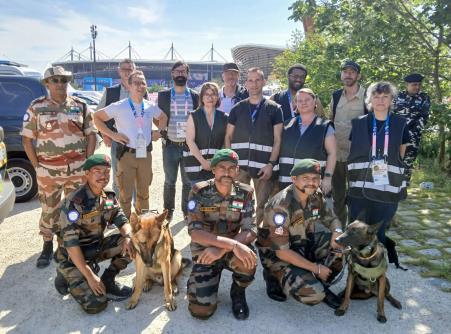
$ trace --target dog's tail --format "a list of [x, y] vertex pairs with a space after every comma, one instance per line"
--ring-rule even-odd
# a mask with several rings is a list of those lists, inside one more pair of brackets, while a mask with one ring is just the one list
[[182, 258], [181, 262], [182, 264], [182, 268], [184, 269], [188, 267], [192, 264], [192, 261], [190, 259], [186, 258]]

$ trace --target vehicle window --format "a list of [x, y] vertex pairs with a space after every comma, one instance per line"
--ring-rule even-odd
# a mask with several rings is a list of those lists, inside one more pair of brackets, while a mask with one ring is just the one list
[[21, 116], [23, 115], [33, 99], [37, 97], [33, 95], [33, 91], [28, 87], [20, 83], [14, 82], [0, 82], [0, 115], [5, 116]]

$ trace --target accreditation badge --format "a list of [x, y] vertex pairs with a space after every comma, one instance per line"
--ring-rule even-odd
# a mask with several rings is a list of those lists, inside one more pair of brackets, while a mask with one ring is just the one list
[[371, 167], [373, 179], [375, 185], [387, 185], [389, 184], [388, 171], [388, 165], [384, 160], [380, 159], [381, 160], [377, 160], [373, 161], [372, 168]]

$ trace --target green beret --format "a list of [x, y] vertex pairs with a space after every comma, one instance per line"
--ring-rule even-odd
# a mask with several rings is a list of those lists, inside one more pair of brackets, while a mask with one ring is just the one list
[[111, 167], [111, 161], [110, 157], [104, 154], [92, 154], [85, 162], [83, 168], [84, 170], [88, 170], [95, 166], [104, 166]]
[[237, 153], [231, 149], [221, 149], [216, 152], [213, 157], [211, 161], [211, 167], [215, 167], [219, 162], [224, 161], [229, 161], [238, 164], [238, 162], [239, 158]]
[[314, 159], [302, 159], [294, 165], [290, 173], [291, 176], [297, 176], [303, 174], [309, 173], [320, 174], [321, 169], [320, 168], [320, 162]]

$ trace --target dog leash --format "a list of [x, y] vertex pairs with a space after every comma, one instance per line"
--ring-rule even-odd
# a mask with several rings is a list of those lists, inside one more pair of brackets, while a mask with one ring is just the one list
[[330, 282], [324, 282], [323, 284], [328, 287], [329, 287], [336, 284], [337, 283], [342, 279], [344, 274], [345, 268], [348, 262], [348, 256], [351, 249], [350, 247], [340, 250], [342, 249], [332, 250], [330, 254], [334, 254], [331, 260], [329, 261], [327, 257], [325, 262], [329, 262], [331, 263], [324, 264], [328, 267], [332, 264], [334, 260], [335, 254], [342, 254], [344, 259], [343, 261], [342, 268], [339, 274]]

